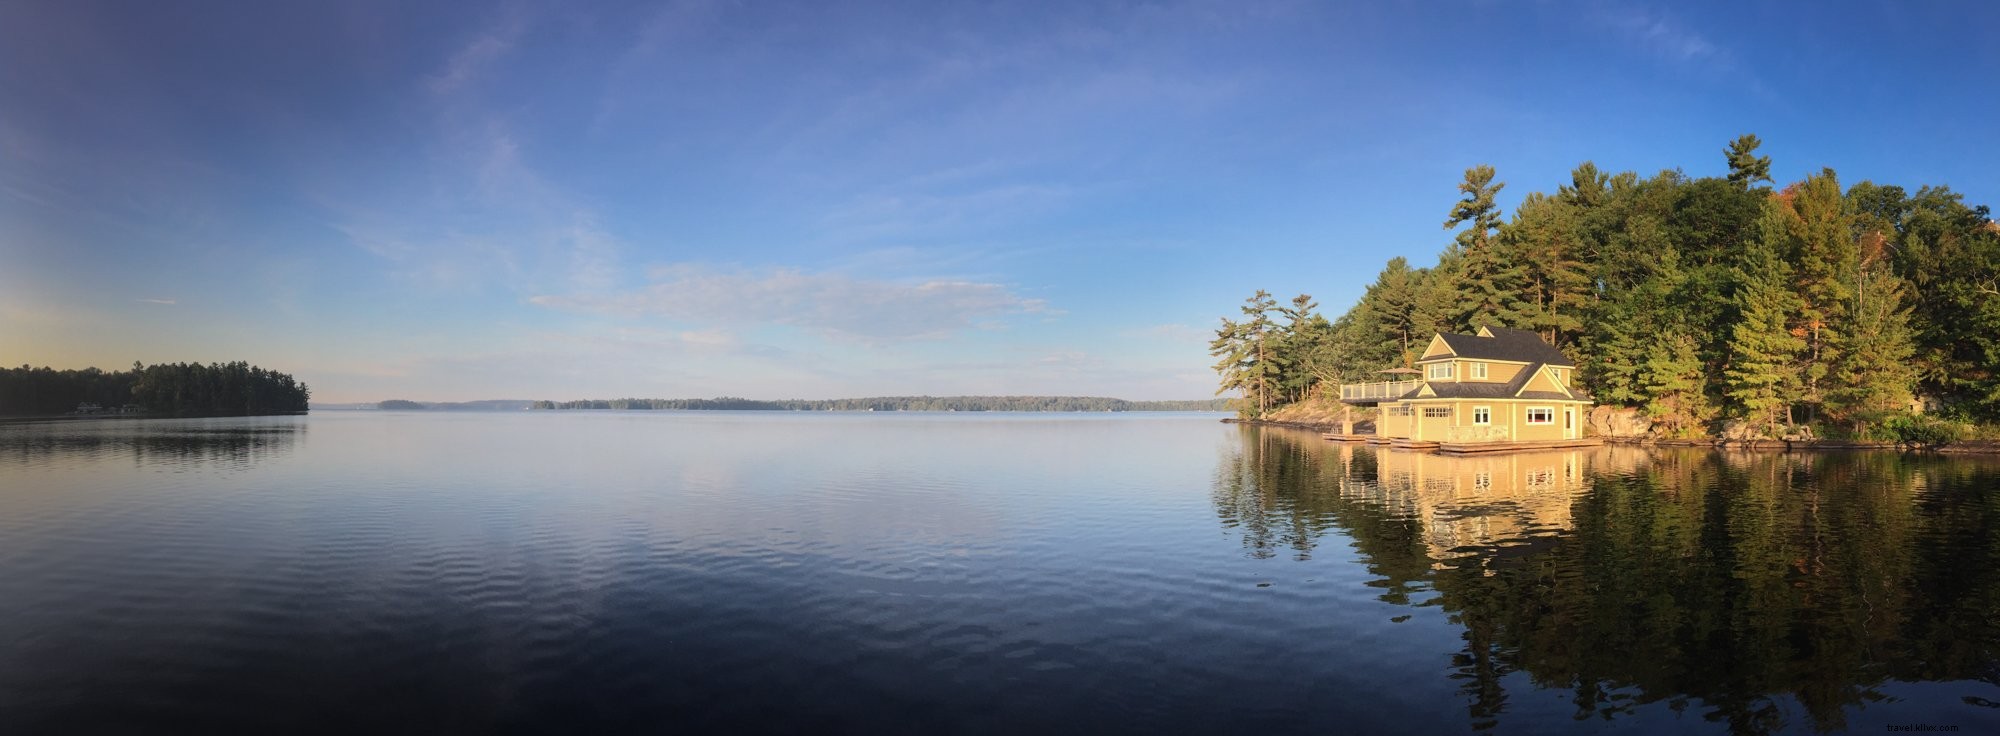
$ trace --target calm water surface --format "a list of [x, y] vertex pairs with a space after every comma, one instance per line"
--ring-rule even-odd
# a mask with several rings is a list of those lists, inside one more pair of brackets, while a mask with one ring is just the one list
[[167, 732], [441, 732], [1286, 733], [1877, 732], [1914, 723], [2000, 733], [2000, 465], [1991, 460], [1868, 454], [1742, 454], [1626, 448], [1460, 459], [1331, 445], [1309, 434], [1221, 425], [1214, 415], [815, 414], [698, 412], [447, 414], [352, 412], [263, 419], [74, 421], [0, 424], [0, 733]]

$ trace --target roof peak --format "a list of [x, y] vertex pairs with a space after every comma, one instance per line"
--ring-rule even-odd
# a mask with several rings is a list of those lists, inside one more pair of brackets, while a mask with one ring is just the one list
[[1438, 338], [1443, 341], [1453, 357], [1510, 361], [1528, 363], [1542, 363], [1559, 367], [1573, 367], [1575, 363], [1533, 331], [1483, 325], [1476, 334], [1437, 332]]

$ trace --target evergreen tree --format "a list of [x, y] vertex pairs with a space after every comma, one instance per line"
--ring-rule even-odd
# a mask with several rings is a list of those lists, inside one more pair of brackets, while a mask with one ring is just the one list
[[1864, 430], [1869, 420], [1888, 414], [1908, 410], [1917, 372], [1911, 361], [1914, 351], [1908, 321], [1909, 311], [1904, 303], [1905, 285], [1884, 267], [1872, 267], [1863, 271], [1852, 313], [1850, 336], [1832, 376], [1834, 386], [1828, 393], [1828, 404], [1835, 414], [1858, 430]]
[[1454, 206], [1444, 225], [1445, 229], [1468, 225], [1455, 235], [1453, 250], [1441, 266], [1450, 265], [1454, 276], [1453, 285], [1457, 297], [1450, 314], [1451, 328], [1463, 330], [1485, 324], [1516, 326], [1527, 319], [1511, 308], [1514, 302], [1507, 292], [1507, 283], [1523, 278], [1519, 271], [1527, 265], [1506, 257], [1494, 246], [1502, 217], [1494, 198], [1505, 185], [1493, 181], [1495, 172], [1492, 166], [1483, 164], [1466, 170], [1464, 181], [1457, 186], [1463, 197]]
[[1665, 435], [1671, 437], [1685, 437], [1698, 434], [1705, 423], [1712, 419], [1714, 412], [1706, 394], [1707, 378], [1705, 365], [1700, 355], [1699, 342], [1686, 329], [1675, 329], [1661, 334], [1649, 352], [1640, 371], [1647, 398], [1646, 413], [1662, 426]]
[[1283, 375], [1284, 366], [1290, 362], [1279, 348], [1271, 313], [1278, 305], [1265, 290], [1258, 290], [1241, 309], [1245, 319], [1239, 323], [1227, 319], [1210, 346], [1212, 356], [1219, 358], [1215, 368], [1223, 377], [1223, 385], [1218, 394], [1231, 390], [1241, 390], [1257, 416], [1270, 410]]
[[1771, 162], [1769, 156], [1759, 157], [1754, 155], [1754, 151], [1761, 146], [1761, 141], [1755, 134], [1746, 134], [1731, 142], [1725, 152], [1729, 168], [1728, 181], [1746, 189], [1759, 181], [1768, 182], [1772, 181], [1769, 172]]
[[1730, 340], [1731, 358], [1725, 377], [1727, 396], [1733, 401], [1738, 415], [1754, 425], [1776, 426], [1781, 418], [1789, 420], [1788, 406], [1801, 387], [1796, 365], [1806, 348], [1805, 340], [1791, 331], [1801, 304], [1790, 288], [1791, 269], [1769, 248], [1752, 248], [1735, 276], [1740, 286], [1736, 306], [1741, 318], [1733, 327]]
[[1856, 248], [1845, 201], [1833, 171], [1828, 169], [1768, 199], [1758, 231], [1764, 248], [1774, 250], [1793, 266], [1793, 283], [1800, 302], [1793, 327], [1805, 341], [1806, 349], [1800, 356], [1798, 367], [1802, 377], [1802, 402], [1815, 407], [1824, 403], [1824, 380], [1838, 360], [1846, 307], [1851, 303], [1856, 264]]
[[1514, 320], [1508, 326], [1536, 331], [1558, 348], [1569, 344], [1582, 332], [1584, 311], [1591, 301], [1591, 282], [1587, 265], [1581, 260], [1581, 244], [1575, 207], [1560, 199], [1532, 192], [1524, 200], [1513, 221], [1503, 229], [1498, 249], [1514, 267], [1501, 269], [1500, 285], [1509, 303], [1503, 313]]

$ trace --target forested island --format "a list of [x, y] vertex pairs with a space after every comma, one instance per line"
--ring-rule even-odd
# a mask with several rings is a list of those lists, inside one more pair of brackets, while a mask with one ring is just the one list
[[531, 409], [664, 410], [766, 410], [789, 411], [969, 411], [1059, 412], [1190, 411], [1227, 411], [1231, 405], [1228, 399], [1180, 401], [1135, 401], [1098, 397], [1036, 396], [906, 396], [816, 400], [756, 400], [728, 397], [708, 399], [639, 399], [585, 400], [560, 402], [535, 401]]
[[0, 370], [0, 416], [48, 416], [75, 413], [84, 405], [162, 416], [229, 416], [298, 413], [307, 412], [310, 389], [289, 375], [240, 362], [207, 364], [185, 363], [146, 365], [136, 362], [130, 371], [104, 371], [97, 368], [62, 370], [25, 366]]
[[1414, 268], [1403, 258], [1391, 259], [1355, 305], [1329, 321], [1307, 294], [1282, 304], [1260, 290], [1233, 320], [1225, 318], [1211, 346], [1224, 393], [1237, 392], [1244, 416], [1265, 416], [1287, 404], [1337, 399], [1337, 384], [1384, 380], [1381, 370], [1408, 367], [1434, 332], [1473, 333], [1480, 325], [1532, 330], [1579, 362], [1579, 381], [1602, 404], [1635, 408], [1651, 418], [1654, 437], [1691, 438], [1741, 434], [1936, 442], [1993, 432], [2000, 419], [2000, 231], [1985, 205], [1971, 206], [1948, 187], [1925, 185], [1915, 190], [1863, 181], [1844, 187], [1831, 168], [1777, 189], [1769, 186], [1770, 158], [1756, 155], [1759, 138], [1747, 134], [1726, 146], [1726, 176], [1693, 178], [1679, 170], [1610, 174], [1585, 161], [1554, 193], [1532, 192], [1506, 220], [1494, 201], [1503, 186], [1490, 165], [1468, 169], [1444, 227], [1457, 233], [1433, 267]]

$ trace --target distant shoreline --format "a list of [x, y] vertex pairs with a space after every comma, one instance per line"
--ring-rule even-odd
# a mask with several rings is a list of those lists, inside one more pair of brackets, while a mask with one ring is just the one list
[[925, 411], [948, 412], [1014, 411], [1021, 412], [1092, 412], [1165, 411], [1225, 412], [1233, 410], [1230, 399], [1136, 401], [1106, 397], [1017, 395], [1013, 396], [891, 396], [833, 399], [799, 399], [763, 400], [728, 397], [687, 399], [629, 398], [560, 401], [507, 399], [460, 402], [422, 402], [396, 398], [373, 403], [321, 404], [312, 408], [330, 410], [480, 411], [598, 411], [739, 410], [762, 411]]

